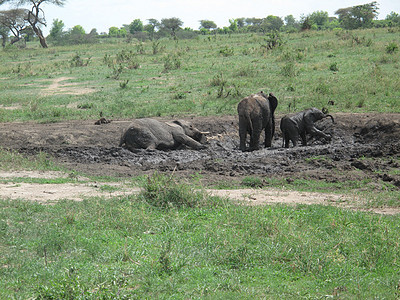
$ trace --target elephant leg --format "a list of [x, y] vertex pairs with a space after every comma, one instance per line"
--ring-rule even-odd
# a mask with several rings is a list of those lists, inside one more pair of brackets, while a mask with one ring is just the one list
[[272, 124], [267, 124], [267, 126], [265, 128], [265, 145], [266, 149], [267, 147], [271, 147], [272, 145], [272, 139], [273, 135]]
[[259, 149], [259, 143], [261, 132], [262, 131], [261, 126], [253, 126], [253, 129], [250, 140], [250, 151], [257, 150]]
[[302, 144], [303, 146], [307, 146], [306, 132], [304, 131], [300, 133], [300, 136], [302, 140]]
[[247, 120], [243, 120], [243, 119], [239, 117], [239, 129], [240, 145], [240, 149], [241, 151], [245, 151], [246, 149], [246, 140], [248, 131], [247, 126]]
[[291, 133], [289, 137], [289, 138], [292, 142], [293, 143], [293, 147], [296, 147], [298, 143], [299, 137], [299, 133], [296, 129], [296, 131]]

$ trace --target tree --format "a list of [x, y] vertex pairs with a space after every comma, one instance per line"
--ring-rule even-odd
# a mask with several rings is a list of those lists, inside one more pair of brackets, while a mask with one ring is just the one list
[[150, 39], [153, 40], [156, 29], [158, 29], [160, 26], [160, 22], [158, 20], [154, 19], [148, 19], [148, 25], [147, 23], [144, 27], [144, 31], [148, 32], [150, 36]]
[[3, 49], [5, 47], [9, 32], [10, 31], [9, 28], [0, 24], [0, 34], [2, 41], [2, 45]]
[[54, 19], [53, 22], [52, 27], [50, 30], [49, 36], [50, 36], [53, 41], [60, 41], [63, 37], [65, 34], [64, 29], [65, 25], [62, 20]]
[[21, 35], [23, 30], [27, 25], [26, 19], [28, 12], [26, 9], [9, 9], [11, 10], [4, 11], [0, 11], [0, 25], [3, 27], [8, 28], [9, 31], [13, 34], [15, 38], [11, 41], [11, 44], [18, 42], [21, 38], [22, 37]]
[[323, 29], [326, 25], [328, 23], [329, 17], [328, 12], [322, 11], [316, 11], [309, 15], [309, 20], [311, 21], [312, 25], [316, 25], [318, 28], [319, 29]]
[[178, 18], [170, 18], [166, 19], [162, 19], [161, 22], [161, 28], [169, 32], [174, 39], [176, 39], [176, 31], [180, 29], [183, 24], [183, 22]]
[[203, 28], [208, 30], [212, 29], [216, 29], [217, 27], [216, 23], [214, 21], [206, 20], [200, 20], [200, 26], [201, 24], [200, 29], [202, 29]]
[[139, 19], [135, 19], [130, 23], [128, 27], [129, 29], [129, 33], [134, 34], [137, 32], [142, 32], [144, 28], [142, 21]]
[[385, 21], [386, 19], [389, 23], [389, 26], [398, 25], [400, 25], [400, 15], [397, 13], [392, 11], [389, 15], [386, 16]]
[[339, 9], [334, 13], [338, 16], [340, 24], [346, 29], [351, 29], [364, 28], [371, 27], [373, 19], [377, 17], [378, 11], [378, 3], [375, 1], [370, 3], [362, 5], [352, 6], [354, 7], [344, 8]]
[[238, 23], [236, 19], [229, 19], [229, 23], [230, 23], [229, 29], [233, 32], [239, 31], [238, 30]]
[[265, 18], [261, 26], [264, 32], [279, 31], [283, 25], [284, 24], [281, 18], [276, 16], [270, 15]]
[[48, 48], [47, 43], [45, 38], [40, 27], [41, 25], [46, 26], [46, 23], [43, 10], [41, 7], [42, 4], [53, 4], [59, 6], [63, 6], [66, 0], [0, 0], [0, 5], [7, 3], [17, 7], [25, 6], [26, 5], [31, 7], [26, 16], [26, 20], [30, 25], [35, 33], [38, 37], [41, 45], [44, 48]]

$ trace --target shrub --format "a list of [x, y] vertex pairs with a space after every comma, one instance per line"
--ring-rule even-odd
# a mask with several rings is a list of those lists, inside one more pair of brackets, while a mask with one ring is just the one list
[[397, 44], [393, 42], [391, 43], [390, 44], [386, 46], [386, 53], [391, 54], [393, 54], [398, 51], [399, 48]]
[[338, 67], [337, 62], [335, 62], [331, 64], [329, 68], [331, 71], [335, 72], [339, 71]]
[[139, 198], [142, 199], [152, 206], [163, 208], [180, 207], [194, 207], [205, 201], [205, 195], [201, 192], [196, 191], [189, 185], [176, 182], [172, 177], [163, 175], [155, 172], [153, 175], [148, 177], [143, 187], [143, 191], [140, 193]]

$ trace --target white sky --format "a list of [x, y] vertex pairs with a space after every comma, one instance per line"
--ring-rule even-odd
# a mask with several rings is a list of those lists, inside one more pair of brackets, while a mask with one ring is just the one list
[[[229, 19], [244, 17], [252, 17], [263, 18], [269, 15], [284, 17], [291, 14], [299, 21], [301, 14], [308, 15], [315, 11], [326, 11], [330, 16], [334, 16], [334, 12], [338, 9], [372, 2], [373, 0], [271, 0], [138, 0], [67, 0], [63, 7], [59, 7], [49, 4], [43, 6], [48, 26], [43, 30], [47, 35], [54, 19], [63, 20], [66, 30], [76, 25], [81, 25], [88, 32], [95, 27], [98, 32], [108, 32], [109, 28], [113, 26], [120, 27], [124, 24], [129, 24], [135, 19], [141, 19], [143, 23], [147, 25], [147, 19], [153, 18], [160, 21], [164, 18], [176, 17], [184, 22], [183, 27], [189, 27], [193, 29], [198, 29], [200, 25], [199, 20], [212, 20], [220, 27], [229, 26]], [[392, 11], [400, 14], [400, 0], [377, 0], [379, 9], [378, 19], [383, 19]]]

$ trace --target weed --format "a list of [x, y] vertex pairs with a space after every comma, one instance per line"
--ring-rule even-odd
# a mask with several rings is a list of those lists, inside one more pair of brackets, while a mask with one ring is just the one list
[[126, 80], [121, 82], [120, 81], [119, 85], [121, 89], [126, 89], [128, 86], [129, 80]]
[[329, 70], [335, 72], [339, 71], [338, 65], [337, 62], [333, 62], [329, 67]]
[[188, 185], [176, 182], [173, 178], [157, 173], [155, 173], [148, 177], [141, 193], [141, 198], [151, 205], [157, 207], [163, 208], [182, 207], [193, 207], [198, 205], [205, 199], [201, 192], [196, 192]]
[[82, 59], [80, 54], [78, 53], [76, 53], [73, 57], [70, 62], [71, 67], [85, 67], [89, 65], [91, 58], [92, 57], [88, 57], [86, 60], [86, 61]]
[[242, 180], [241, 184], [244, 186], [255, 188], [260, 188], [264, 186], [265, 184], [265, 183], [261, 178], [257, 177], [246, 177]]
[[227, 47], [227, 46], [219, 50], [219, 52], [222, 56], [226, 57], [235, 55], [234, 54], [234, 50], [233, 47]]
[[391, 54], [393, 54], [398, 51], [399, 47], [396, 43], [393, 42], [389, 44], [386, 47], [386, 53]]
[[180, 69], [181, 67], [181, 61], [178, 57], [178, 56], [174, 54], [175, 55], [168, 54], [164, 59], [164, 68], [163, 73], [168, 72], [172, 70]]

